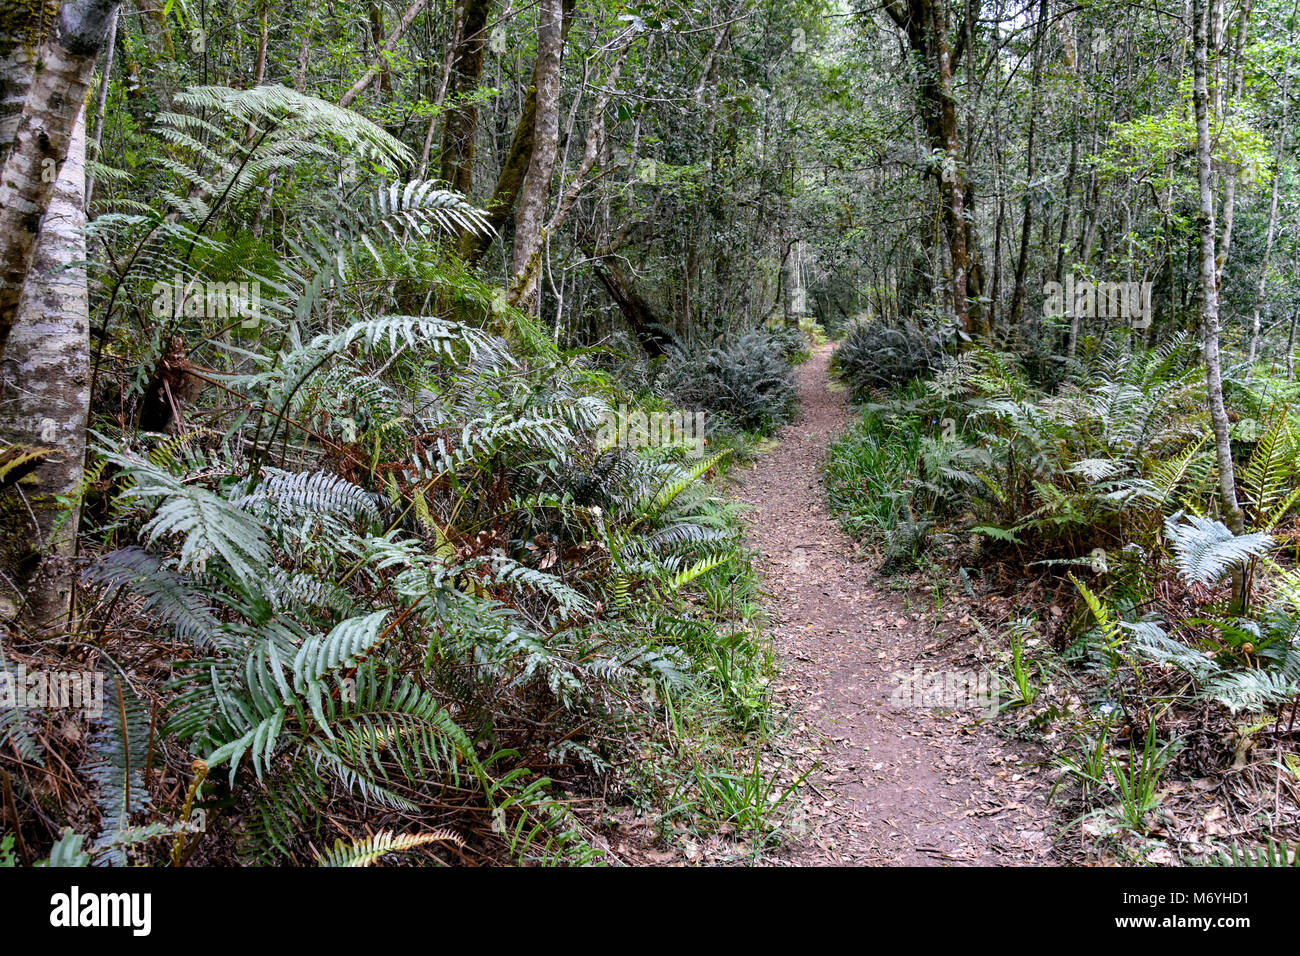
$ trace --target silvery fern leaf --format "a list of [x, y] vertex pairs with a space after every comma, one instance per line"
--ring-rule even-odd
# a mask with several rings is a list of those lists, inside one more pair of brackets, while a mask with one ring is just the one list
[[343, 141], [350, 152], [378, 162], [400, 166], [408, 164], [412, 157], [410, 149], [383, 129], [358, 114], [334, 104], [280, 85], [268, 84], [241, 90], [218, 86], [192, 86], [177, 94], [174, 101], [184, 112], [160, 114], [159, 129], [172, 129], [180, 136], [204, 123], [203, 115], [216, 114], [234, 121], [237, 126], [249, 125], [272, 128], [291, 143], [289, 134], [298, 139], [314, 136], [335, 136]]
[[20, 685], [18, 672], [11, 668], [7, 660], [2, 639], [6, 636], [6, 630], [0, 626], [0, 745], [9, 748], [22, 759], [38, 765], [42, 764], [35, 734], [27, 719], [27, 708], [18, 705], [25, 688]]
[[82, 574], [82, 584], [103, 589], [103, 599], [110, 600], [123, 589], [142, 600], [140, 610], [146, 615], [170, 627], [176, 636], [197, 646], [210, 645], [219, 641], [220, 623], [213, 612], [205, 595], [191, 586], [185, 578], [165, 567], [161, 559], [133, 545], [101, 555]]
[[1257, 712], [1272, 704], [1280, 704], [1294, 700], [1300, 693], [1300, 683], [1282, 673], [1259, 670], [1234, 671], [1215, 678], [1206, 685], [1202, 693], [1204, 697], [1218, 701], [1234, 713], [1241, 710]]
[[1165, 519], [1165, 534], [1175, 549], [1180, 574], [1187, 583], [1207, 584], [1216, 581], [1229, 569], [1242, 565], [1251, 559], [1265, 556], [1275, 543], [1271, 535], [1254, 533], [1237, 536], [1220, 521], [1185, 514], [1181, 511]]
[[379, 512], [374, 495], [341, 477], [324, 472], [299, 473], [267, 468], [263, 478], [252, 492], [237, 499], [232, 503], [241, 508], [257, 505], [266, 506], [278, 519], [287, 520], [308, 515], [326, 519], [333, 518], [378, 520]]
[[1094, 482], [1113, 477], [1125, 470], [1123, 464], [1112, 459], [1096, 458], [1078, 460], [1066, 470], [1071, 473], [1080, 475]]
[[471, 355], [491, 348], [491, 337], [484, 332], [456, 322], [431, 316], [394, 315], [374, 318], [355, 323], [336, 333], [326, 333], [316, 337], [307, 348], [324, 353], [340, 353], [356, 342], [371, 350], [384, 346], [391, 350], [404, 346], [414, 349], [427, 348], [453, 358], [462, 346]]
[[129, 827], [131, 815], [144, 809], [149, 801], [143, 774], [151, 742], [151, 718], [145, 704], [115, 672], [109, 672], [103, 682], [102, 714], [94, 719], [88, 757], [82, 769], [94, 786], [96, 802], [101, 810], [101, 830], [94, 847], [101, 852], [95, 861], [122, 866], [127, 861], [117, 834]]
[[121, 468], [133, 481], [121, 494], [126, 501], [137, 500], [155, 509], [153, 516], [141, 529], [141, 537], [149, 544], [173, 534], [182, 537], [178, 569], [203, 571], [212, 556], [219, 556], [236, 576], [245, 581], [258, 580], [269, 563], [270, 547], [264, 528], [252, 517], [233, 503], [206, 489], [187, 484], [181, 479], [130, 453], [106, 452], [106, 457]]
[[1204, 681], [1219, 672], [1220, 668], [1215, 661], [1196, 649], [1187, 646], [1171, 638], [1158, 624], [1148, 621], [1134, 623], [1119, 621], [1119, 625], [1128, 635], [1127, 648], [1138, 657], [1158, 663], [1176, 666], [1193, 677], [1199, 682]]

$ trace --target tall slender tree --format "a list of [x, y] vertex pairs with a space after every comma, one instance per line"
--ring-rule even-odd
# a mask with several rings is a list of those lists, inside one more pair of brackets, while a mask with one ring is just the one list
[[36, 253], [38, 235], [81, 115], [97, 55], [119, 0], [69, 0], [60, 10], [53, 29], [44, 40], [32, 65], [23, 107], [0, 177], [0, 358], [4, 352], [18, 315], [23, 287]]
[[532, 154], [521, 190], [516, 222], [512, 263], [512, 299], [519, 304], [531, 305], [536, 296], [546, 240], [544, 229], [551, 184], [559, 146], [560, 72], [563, 57], [564, 39], [562, 27], [564, 16], [562, 0], [540, 0], [537, 35], [537, 67], [534, 73], [536, 97]]
[[[0, 616], [10, 620], [21, 607], [23, 624], [35, 627], [58, 626], [68, 618], [75, 575], [72, 560], [78, 526], [77, 494], [82, 477], [89, 398], [88, 295], [85, 271], [84, 204], [85, 110], [78, 113], [36, 240], [31, 267], [25, 279], [8, 343], [0, 364], [0, 446], [10, 465], [0, 490]], [[8, 34], [0, 51], [0, 83], [9, 118], [0, 120], [0, 164], [9, 156], [35, 73], [31, 67], [40, 49], [35, 40], [55, 22], [57, 3], [29, 9], [24, 20], [7, 22]]]
[[[1192, 0], [1193, 36], [1193, 95], [1197, 140], [1196, 152], [1199, 207], [1197, 222], [1200, 239], [1199, 275], [1201, 329], [1209, 408], [1215, 442], [1221, 504], [1228, 527], [1236, 534], [1244, 533], [1244, 517], [1237, 498], [1230, 434], [1230, 426], [1224, 403], [1220, 354], [1218, 273], [1216, 263], [1215, 197], [1213, 188], [1212, 145], [1209, 121], [1208, 66], [1208, 36], [1209, 18], [1205, 0]], [[1233, 573], [1234, 603], [1240, 605], [1244, 598], [1244, 581], [1240, 571]]]
[[492, 7], [491, 0], [462, 0], [457, 6], [458, 14], [457, 41], [452, 52], [448, 106], [445, 112], [440, 158], [440, 178], [462, 193], [468, 195], [472, 189], [475, 147], [478, 125], [478, 105], [474, 98], [482, 72], [485, 32]]

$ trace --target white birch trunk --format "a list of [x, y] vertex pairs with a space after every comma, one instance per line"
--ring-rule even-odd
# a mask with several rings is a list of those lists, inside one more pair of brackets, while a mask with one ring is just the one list
[[58, 178], [58, 172], [68, 154], [74, 127], [78, 124], [97, 55], [118, 0], [69, 0], [60, 10], [53, 30], [41, 46], [24, 100], [23, 107], [0, 178], [0, 359], [16, 321], [24, 284], [34, 260], [40, 229]]
[[29, 477], [0, 491], [3, 520], [5, 589], [20, 591], [5, 597], [22, 608], [22, 621], [33, 628], [60, 627], [69, 619], [76, 573], [72, 560], [77, 533], [89, 398], [89, 326], [84, 234], [85, 138], [83, 113], [74, 124], [68, 155], [61, 169], [43, 222], [32, 266], [0, 370], [0, 440], [6, 444], [50, 450]]
[[[1197, 133], [1197, 164], [1199, 195], [1198, 226], [1201, 240], [1200, 273], [1203, 356], [1206, 368], [1208, 401], [1215, 440], [1222, 506], [1227, 525], [1236, 534], [1244, 533], [1244, 518], [1237, 499], [1230, 439], [1230, 427], [1223, 400], [1219, 345], [1215, 220], [1207, 81], [1207, 20], [1204, 0], [1193, 0], [1194, 78], [1194, 99]], [[1239, 582], [1234, 575], [1234, 598], [1240, 602]]]

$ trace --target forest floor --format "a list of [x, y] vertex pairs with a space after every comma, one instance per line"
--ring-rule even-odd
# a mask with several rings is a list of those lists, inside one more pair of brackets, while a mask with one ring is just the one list
[[829, 512], [821, 476], [828, 445], [853, 418], [853, 411], [827, 381], [831, 348], [824, 348], [798, 368], [802, 417], [779, 432], [777, 444], [740, 475], [733, 496], [748, 507], [749, 543], [760, 552], [772, 634], [781, 663], [774, 693], [787, 725], [772, 747], [787, 779], [808, 771], [785, 843], [767, 858], [776, 865], [900, 864], [905, 865], [1042, 865], [1052, 863], [1053, 815], [1047, 803], [1048, 774], [1036, 749], [1001, 734], [985, 708], [935, 706], [913, 688], [952, 674], [951, 687], [974, 675], [989, 676], [980, 659], [970, 615], [960, 604], [937, 602], [917, 575], [915, 592], [899, 592], [897, 579], [882, 579]]

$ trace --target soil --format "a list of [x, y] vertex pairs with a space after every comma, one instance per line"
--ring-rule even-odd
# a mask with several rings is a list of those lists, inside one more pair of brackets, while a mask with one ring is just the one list
[[797, 369], [802, 417], [779, 432], [777, 445], [739, 477], [733, 497], [749, 506], [749, 544], [760, 552], [772, 633], [782, 663], [775, 689], [778, 707], [789, 719], [774, 749], [788, 779], [810, 769], [786, 842], [766, 859], [775, 865], [1042, 865], [1052, 863], [1052, 814], [1047, 802], [1047, 771], [1033, 747], [1002, 734], [982, 695], [990, 685], [989, 671], [982, 664], [969, 615], [957, 604], [937, 601], [920, 576], [911, 579], [916, 591], [899, 590], [899, 579], [882, 578], [829, 512], [821, 476], [829, 444], [854, 418], [843, 393], [829, 387], [827, 369], [832, 350], [826, 347]]

